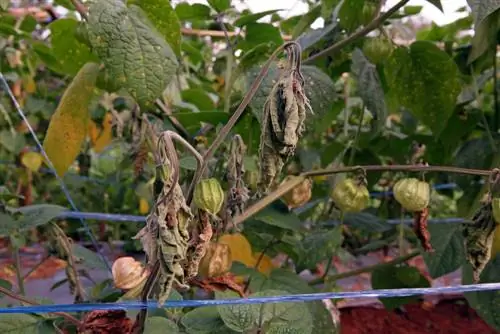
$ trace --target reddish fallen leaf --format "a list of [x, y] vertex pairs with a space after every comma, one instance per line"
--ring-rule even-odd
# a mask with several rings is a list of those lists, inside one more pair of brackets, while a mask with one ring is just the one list
[[126, 311], [122, 310], [98, 310], [87, 313], [83, 320], [83, 327], [79, 333], [86, 334], [123, 334], [130, 333], [133, 324], [132, 320], [126, 317]]
[[414, 217], [414, 221], [413, 228], [415, 233], [419, 240], [421, 245], [426, 252], [434, 252], [433, 248], [430, 242], [430, 234], [427, 228], [428, 224], [429, 209], [426, 208], [419, 212], [415, 212]]
[[45, 279], [55, 277], [56, 273], [67, 266], [67, 262], [57, 258], [51, 257], [46, 260], [40, 265], [34, 271], [29, 274], [26, 279]]
[[238, 293], [242, 298], [246, 297], [243, 286], [238, 284], [235, 280], [236, 276], [231, 273], [226, 273], [220, 276], [214, 277], [206, 278], [202, 280], [195, 278], [190, 281], [191, 284], [198, 287], [211, 292], [216, 291], [224, 291], [228, 289]]

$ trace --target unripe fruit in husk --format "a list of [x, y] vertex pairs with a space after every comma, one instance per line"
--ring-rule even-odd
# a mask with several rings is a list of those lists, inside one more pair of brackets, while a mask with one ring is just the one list
[[347, 178], [336, 185], [331, 194], [331, 198], [334, 202], [337, 207], [344, 213], [353, 212], [360, 212], [368, 206], [369, 200], [369, 192], [364, 183], [365, 182], [360, 182], [353, 179]]
[[492, 207], [493, 217], [496, 223], [499, 224], [500, 224], [500, 198], [493, 198], [492, 201]]
[[361, 15], [361, 24], [365, 26], [371, 22], [374, 18], [376, 14], [377, 8], [378, 5], [376, 3], [369, 1], [365, 1]]
[[[312, 183], [310, 179], [305, 179], [304, 181], [284, 195], [282, 197], [286, 204], [288, 205], [289, 209], [293, 209], [302, 206], [310, 200], [312, 196]], [[286, 183], [286, 182], [295, 177], [291, 176], [287, 176], [283, 181], [282, 184]]]
[[386, 38], [382, 37], [372, 38], [368, 39], [364, 42], [363, 49], [363, 53], [371, 63], [377, 65], [382, 63], [390, 57], [393, 51], [393, 46], [390, 41]]
[[430, 187], [428, 183], [420, 180], [416, 178], [405, 178], [400, 180], [394, 185], [393, 190], [395, 199], [399, 202], [404, 209], [408, 211], [413, 212], [421, 211], [428, 206], [430, 199]]
[[198, 271], [199, 275], [203, 277], [216, 277], [221, 275], [225, 273], [230, 270], [232, 262], [231, 251], [229, 246], [225, 244], [213, 243], [212, 241], [207, 249], [205, 256], [201, 260]]
[[210, 178], [202, 180], [196, 185], [194, 193], [194, 202], [197, 207], [210, 213], [214, 215], [218, 213], [221, 209], [224, 201], [224, 192], [219, 182], [214, 178]]

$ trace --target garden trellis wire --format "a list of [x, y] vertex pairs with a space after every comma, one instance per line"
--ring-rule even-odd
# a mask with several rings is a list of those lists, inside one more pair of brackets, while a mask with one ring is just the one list
[[[215, 306], [228, 305], [242, 305], [287, 302], [300, 302], [315, 301], [327, 299], [341, 299], [350, 298], [355, 299], [364, 298], [399, 297], [419, 295], [430, 295], [471, 292], [500, 290], [500, 283], [481, 283], [483, 284], [462, 285], [445, 287], [429, 288], [384, 289], [360, 291], [299, 294], [248, 298], [210, 300], [180, 300], [168, 301], [162, 306], [168, 308], [191, 307]], [[158, 308], [157, 301], [150, 301], [146, 303], [135, 301], [127, 302], [105, 303], [65, 304], [42, 305], [26, 306], [19, 306], [7, 308], [0, 308], [0, 314], [13, 313], [42, 313], [65, 312], [80, 312], [100, 310], [131, 310], [145, 308]]]

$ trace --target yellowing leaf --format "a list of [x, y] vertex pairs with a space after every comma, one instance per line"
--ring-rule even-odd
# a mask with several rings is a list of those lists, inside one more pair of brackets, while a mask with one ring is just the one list
[[36, 84], [32, 76], [24, 76], [23, 79], [23, 85], [25, 92], [30, 93], [34, 93], [36, 90]]
[[86, 136], [89, 118], [88, 104], [93, 94], [99, 69], [99, 65], [94, 63], [87, 63], [82, 67], [64, 93], [61, 99], [60, 103], [51, 119], [43, 145], [59, 176], [63, 176], [75, 159], [80, 151], [81, 145]]
[[89, 135], [91, 139], [93, 150], [97, 153], [99, 153], [112, 142], [112, 113], [107, 113], [104, 118], [102, 127], [100, 130], [98, 127], [93, 121], [89, 121]]
[[[272, 263], [272, 259], [268, 256], [264, 254], [261, 259], [257, 268], [258, 271], [263, 274], [268, 275], [269, 275], [273, 268], [274, 268], [274, 264]], [[259, 258], [263, 255], [259, 252], [254, 254], [254, 260], [255, 262], [253, 266], [255, 267]]]
[[149, 204], [147, 200], [143, 198], [140, 198], [139, 201], [139, 210], [140, 214], [145, 214], [149, 213]]
[[252, 254], [251, 246], [249, 242], [246, 237], [239, 233], [234, 234], [226, 234], [221, 236], [218, 241], [219, 244], [224, 244], [228, 245], [230, 249], [233, 262], [237, 261], [242, 263], [249, 267], [251, 267], [255, 264], [255, 260]]
[[21, 163], [26, 167], [32, 171], [37, 172], [41, 166], [43, 161], [43, 156], [40, 154], [36, 152], [27, 152], [22, 155], [21, 159]]
[[496, 254], [498, 254], [500, 251], [500, 228], [497, 226], [495, 229], [493, 242], [491, 254], [491, 257], [494, 258]]

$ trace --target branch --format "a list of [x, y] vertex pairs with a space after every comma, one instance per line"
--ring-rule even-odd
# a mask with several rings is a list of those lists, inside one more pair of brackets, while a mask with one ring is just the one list
[[347, 173], [361, 170], [368, 171], [395, 171], [418, 172], [442, 172], [482, 176], [490, 176], [493, 172], [489, 170], [470, 169], [448, 166], [433, 166], [411, 165], [371, 165], [359, 166], [354, 166], [335, 168], [323, 169], [306, 172], [301, 174], [297, 177], [290, 180], [251, 206], [242, 214], [234, 218], [233, 223], [235, 225], [239, 224], [256, 214], [268, 205], [282, 196], [302, 182], [305, 178], [309, 177], [329, 175], [341, 173]]
[[[26, 304], [33, 305], [42, 305], [27, 299], [21, 296], [16, 294], [9, 290], [1, 286], [0, 287], [0, 293], [4, 294], [10, 297], [11, 298]], [[83, 323], [79, 320], [67, 313], [63, 312], [50, 312], [53, 314], [64, 318], [75, 325], [79, 328], [83, 327]]]
[[399, 257], [390, 261], [370, 266], [365, 267], [351, 271], [346, 272], [330, 276], [322, 277], [312, 280], [307, 284], [311, 285], [315, 285], [323, 283], [327, 281], [331, 282], [350, 277], [358, 275], [364, 273], [371, 272], [384, 266], [391, 265], [396, 265], [407, 261], [421, 254], [421, 250], [417, 250], [404, 256]]
[[304, 63], [310, 63], [315, 60], [330, 53], [333, 53], [339, 50], [376, 29], [401, 8], [407, 4], [410, 0], [402, 0], [395, 5], [386, 12], [380, 15], [368, 24], [363, 28], [352, 34], [348, 37], [321, 51], [309, 57], [302, 62]]
[[154, 102], [160, 110], [165, 114], [170, 122], [173, 126], [186, 140], [191, 141], [191, 136], [190, 134], [178, 120], [178, 119], [173, 116], [171, 111], [170, 108], [165, 105], [162, 100], [158, 99]]

